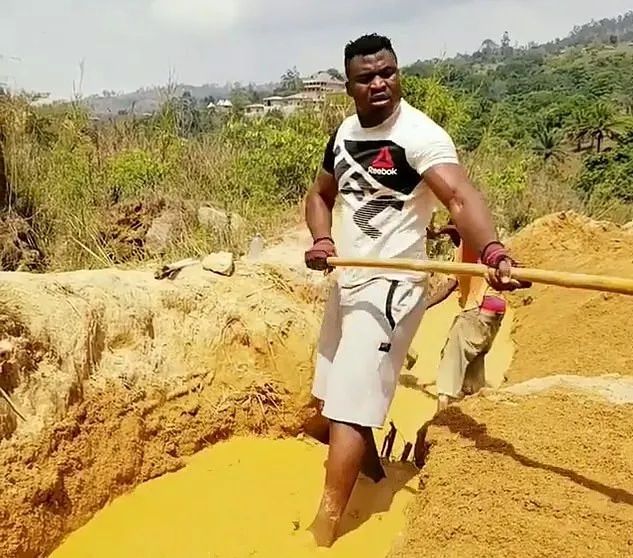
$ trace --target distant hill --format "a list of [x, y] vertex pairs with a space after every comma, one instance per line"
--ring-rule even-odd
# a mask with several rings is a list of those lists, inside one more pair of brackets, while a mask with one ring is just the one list
[[[495, 70], [499, 64], [507, 64], [509, 60], [515, 60], [527, 54], [535, 56], [560, 53], [571, 47], [588, 46], [596, 44], [609, 45], [619, 45], [633, 41], [633, 10], [613, 18], [606, 18], [575, 27], [566, 37], [541, 44], [531, 43], [525, 46], [511, 45], [511, 37], [507, 31], [497, 42], [487, 37], [478, 50], [470, 54], [460, 54], [453, 58], [442, 62], [460, 66], [481, 65], [482, 71]], [[127, 93], [105, 92], [100, 95], [93, 95], [85, 98], [84, 102], [91, 112], [97, 116], [114, 115], [125, 113], [141, 114], [155, 112], [169, 96], [180, 96], [186, 91], [201, 104], [213, 99], [229, 98], [238, 89], [245, 90], [252, 98], [264, 96], [278, 89], [280, 82], [261, 84], [207, 84], [198, 86], [183, 84], [174, 85], [169, 91], [164, 87], [150, 87]], [[419, 60], [405, 67], [404, 72], [422, 75], [431, 75], [440, 60]]]
[[[125, 112], [138, 114], [151, 113], [158, 109], [165, 100], [172, 96], [180, 97], [183, 93], [187, 92], [201, 104], [213, 100], [228, 98], [236, 89], [244, 87], [240, 84], [232, 84], [228, 83], [224, 85], [214, 84], [197, 85], [179, 84], [174, 85], [169, 88], [162, 86], [143, 88], [133, 92], [127, 93], [105, 92], [100, 95], [92, 95], [84, 98], [83, 102], [89, 109], [91, 113], [98, 116], [115, 115]], [[250, 84], [248, 90], [261, 94], [265, 94], [275, 89], [279, 85], [274, 83]]]
[[[507, 31], [503, 34], [498, 43], [492, 39], [488, 38], [483, 41], [479, 49], [470, 54], [461, 54], [440, 62], [462, 64], [480, 63], [488, 65], [501, 62], [515, 55], [520, 55], [524, 54], [535, 55], [559, 54], [572, 47], [588, 47], [594, 45], [619, 45], [626, 43], [633, 42], [633, 10], [613, 18], [607, 18], [577, 26], [564, 38], [558, 38], [543, 44], [532, 42], [522, 46], [511, 44], [511, 37]], [[430, 74], [435, 66], [440, 60], [436, 58], [428, 60], [419, 60], [405, 67], [406, 72], [422, 75]]]

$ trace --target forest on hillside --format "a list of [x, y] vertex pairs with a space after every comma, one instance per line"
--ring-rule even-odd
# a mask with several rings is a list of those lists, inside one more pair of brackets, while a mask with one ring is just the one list
[[439, 81], [469, 106], [470, 119], [461, 129], [458, 139], [466, 150], [475, 150], [486, 135], [505, 141], [508, 146], [528, 149], [545, 162], [563, 163], [568, 160], [582, 163], [576, 185], [581, 194], [614, 202], [633, 203], [633, 138], [631, 134], [631, 119], [633, 115], [633, 45], [629, 40], [633, 35], [633, 11], [616, 19], [595, 22], [575, 29], [567, 39], [538, 46], [517, 49], [509, 46], [509, 37], [505, 34], [500, 46], [469, 57], [458, 57], [450, 60], [416, 63], [404, 69], [406, 74]]

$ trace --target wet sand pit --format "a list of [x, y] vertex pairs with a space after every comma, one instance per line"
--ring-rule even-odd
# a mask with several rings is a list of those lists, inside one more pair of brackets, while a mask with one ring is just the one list
[[196, 267], [185, 269], [175, 280], [155, 281], [151, 272], [109, 270], [42, 275], [0, 273], [1, 336], [10, 349], [3, 353], [0, 384], [28, 420], [20, 421], [4, 401], [0, 401], [0, 475], [5, 483], [0, 493], [0, 556], [17, 557], [46, 556], [71, 532], [84, 525], [100, 508], [144, 482], [185, 466], [185, 458], [232, 435], [296, 436], [309, 412], [309, 389], [321, 288], [288, 271], [263, 265], [240, 265], [233, 277], [223, 279]]
[[[309, 548], [309, 539], [303, 536], [319, 502], [326, 452], [324, 448], [300, 440], [265, 440], [253, 438], [237, 438], [218, 444], [194, 456], [183, 470], [144, 484], [100, 512], [84, 527], [75, 532], [51, 556], [55, 558], [119, 556], [123, 558], [140, 556], [237, 557], [314, 556], [320, 553]], [[342, 530], [350, 532], [327, 555], [350, 556], [359, 551], [368, 556], [385, 556], [389, 550], [390, 542], [402, 527], [403, 510], [415, 492], [414, 467], [394, 463], [388, 470], [389, 480], [376, 489], [369, 480], [360, 481]]]
[[[316, 549], [305, 531], [318, 507], [324, 477], [327, 448], [306, 438], [278, 440], [242, 437], [218, 443], [189, 459], [183, 469], [140, 486], [99, 512], [89, 523], [72, 534], [51, 556], [58, 558], [121, 556], [188, 556], [192, 557], [295, 556], [299, 558], [324, 555], [336, 557], [353, 556], [384, 557], [404, 527], [404, 511], [418, 493], [418, 469], [410, 462], [399, 462], [406, 441], [414, 442], [418, 426], [432, 416], [436, 404], [432, 385], [442, 343], [458, 307], [454, 299], [429, 312], [412, 345], [419, 352], [417, 364], [403, 376], [388, 421], [393, 420], [398, 430], [391, 461], [386, 467], [388, 478], [377, 485], [365, 478], [359, 479], [344, 519], [341, 537], [331, 549]], [[512, 346], [509, 339], [510, 322], [509, 318], [490, 357], [488, 369], [491, 383], [501, 383], [503, 370], [500, 366], [510, 361]], [[376, 435], [379, 447], [388, 428]], [[107, 546], [99, 543], [108, 539]]]

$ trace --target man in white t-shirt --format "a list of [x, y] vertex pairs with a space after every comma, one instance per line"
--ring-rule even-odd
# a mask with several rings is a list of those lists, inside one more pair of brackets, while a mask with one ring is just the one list
[[[397, 58], [388, 38], [369, 34], [347, 44], [345, 51], [346, 88], [356, 105], [356, 114], [345, 119], [331, 136], [326, 148], [321, 171], [306, 198], [306, 219], [314, 244], [305, 254], [306, 265], [313, 270], [331, 270], [327, 257], [426, 258], [426, 229], [437, 202], [443, 203], [464, 240], [481, 254], [481, 261], [491, 268], [487, 281], [499, 291], [523, 286], [510, 277], [512, 261], [496, 234], [489, 209], [461, 166], [452, 139], [440, 126], [402, 99]], [[372, 470], [368, 460], [378, 461], [371, 428], [382, 428], [396, 388], [399, 373], [424, 312], [427, 275], [373, 268], [347, 268], [337, 271], [337, 279], [326, 307], [319, 343], [313, 394], [323, 404], [321, 413], [328, 421], [328, 432], [323, 437], [329, 444], [325, 486], [320, 508], [310, 528], [319, 546], [330, 546], [336, 538], [338, 526], [361, 468]], [[332, 211], [337, 195], [342, 201], [341, 232], [335, 243], [332, 237]], [[372, 476], [377, 482], [383, 475], [375, 471]]]

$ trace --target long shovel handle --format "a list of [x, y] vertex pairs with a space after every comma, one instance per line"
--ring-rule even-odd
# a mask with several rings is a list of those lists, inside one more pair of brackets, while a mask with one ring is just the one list
[[[633, 295], [633, 279], [629, 278], [566, 272], [519, 267], [514, 267], [511, 274], [515, 279], [564, 287], [601, 291], [629, 295]], [[328, 264], [333, 267], [362, 267], [427, 272], [434, 272], [450, 274], [478, 276], [482, 277], [486, 275], [487, 267], [481, 264], [409, 259], [390, 259], [386, 260], [365, 258], [348, 258], [332, 257], [327, 259]]]

